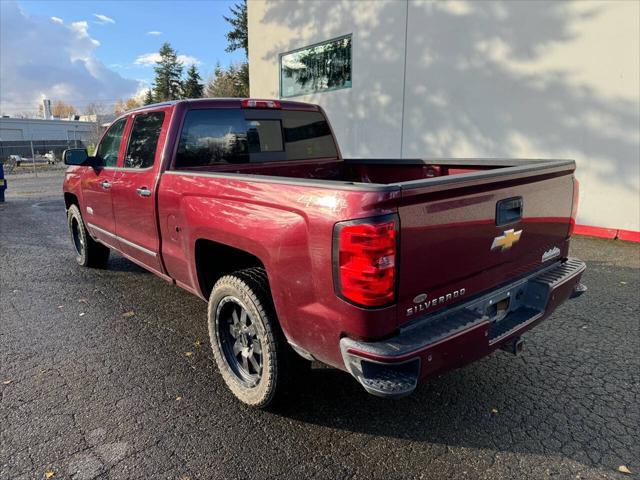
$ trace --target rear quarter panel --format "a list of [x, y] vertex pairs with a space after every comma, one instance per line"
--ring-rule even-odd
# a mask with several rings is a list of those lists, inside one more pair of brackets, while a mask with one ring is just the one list
[[400, 192], [391, 190], [379, 191], [336, 189], [330, 181], [325, 185], [297, 182], [277, 181], [252, 177], [166, 172], [161, 179], [158, 205], [163, 257], [168, 272], [179, 284], [204, 298], [204, 292], [198, 280], [195, 252], [196, 240], [207, 239], [248, 252], [260, 259], [266, 269], [274, 302], [280, 323], [288, 339], [311, 352], [321, 360], [335, 366], [343, 365], [339, 350], [339, 338], [344, 332], [363, 337], [374, 337], [388, 334], [395, 326], [395, 307], [373, 310], [360, 309], [338, 298], [333, 289], [332, 256], [332, 237], [334, 224], [341, 220], [374, 216], [393, 212], [392, 205]]

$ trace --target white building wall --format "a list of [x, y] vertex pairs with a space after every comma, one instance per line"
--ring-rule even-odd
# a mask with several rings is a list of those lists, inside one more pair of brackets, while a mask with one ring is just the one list
[[370, 1], [328, 0], [308, 2], [250, 0], [249, 5], [249, 44], [251, 93], [253, 97], [279, 98], [278, 54], [347, 34], [352, 34], [352, 88], [292, 98], [321, 104], [327, 111], [345, 157], [500, 157], [575, 158], [582, 189], [578, 223], [640, 231], [640, 3], [633, 1], [520, 2], [420, 1]]
[[253, 2], [249, 2], [250, 91], [253, 97], [279, 98], [278, 57], [280, 53], [347, 34], [352, 34], [352, 52], [361, 52], [352, 56], [353, 87], [349, 88], [291, 99], [319, 103], [326, 109], [338, 137], [342, 155], [372, 157], [399, 156], [401, 147], [402, 102], [406, 11], [402, 8], [390, 8], [387, 3], [376, 0], [352, 2]]
[[87, 122], [60, 120], [26, 119], [12, 118], [0, 118], [0, 141], [25, 140], [41, 141], [66, 140], [84, 140], [88, 139], [95, 128], [93, 123]]

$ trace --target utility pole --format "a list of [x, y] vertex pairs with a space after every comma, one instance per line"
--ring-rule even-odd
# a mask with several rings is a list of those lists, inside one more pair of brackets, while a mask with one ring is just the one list
[[31, 139], [30, 141], [31, 153], [32, 157], [32, 161], [33, 171], [36, 178], [37, 176], [37, 174], [35, 162], [35, 157], [33, 143], [33, 139]]

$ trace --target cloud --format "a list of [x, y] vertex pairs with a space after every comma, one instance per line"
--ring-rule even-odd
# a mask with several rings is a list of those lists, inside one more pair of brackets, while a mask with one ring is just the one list
[[53, 16], [52, 15], [51, 20], [54, 22], [59, 24], [63, 24], [63, 19], [59, 17]]
[[200, 65], [202, 62], [198, 59], [195, 57], [188, 55], [178, 55], [178, 61], [185, 65]]
[[102, 25], [109, 24], [114, 24], [116, 23], [114, 19], [102, 14], [99, 14], [95, 13], [93, 14], [98, 20], [94, 22]]
[[148, 53], [144, 54], [138, 56], [134, 62], [135, 65], [151, 66], [155, 64], [155, 63], [161, 59], [159, 53]]
[[24, 111], [35, 111], [43, 97], [70, 103], [80, 109], [89, 102], [113, 103], [115, 98], [128, 98], [138, 90], [138, 81], [125, 78], [104, 65], [94, 54], [99, 43], [89, 35], [88, 22], [75, 22], [71, 24], [64, 24], [46, 17], [26, 15], [15, 2], [0, 1], [0, 71], [0, 110], [6, 113], [14, 113]]
[[[153, 66], [161, 60], [160, 54], [156, 52], [157, 53], [150, 53], [139, 55], [134, 62], [134, 64], [144, 66]], [[188, 55], [178, 55], [177, 57], [178, 61], [184, 65], [200, 65], [202, 62], [195, 57]]]
[[96, 47], [100, 45], [99, 41], [91, 38], [88, 32], [88, 23], [85, 21], [78, 21], [76, 22], [72, 22], [69, 28], [76, 34], [78, 38], [82, 39], [86, 39], [93, 43]]
[[155, 30], [151, 31], [148, 31], [147, 34], [148, 35], [158, 36], [162, 34], [163, 32]]

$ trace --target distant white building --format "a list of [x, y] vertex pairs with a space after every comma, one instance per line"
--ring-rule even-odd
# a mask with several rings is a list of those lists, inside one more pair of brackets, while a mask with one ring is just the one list
[[484, 157], [571, 158], [577, 161], [581, 192], [578, 223], [638, 234], [640, 223], [640, 2], [611, 0], [558, 2], [528, 1], [325, 0], [321, 1], [254, 0], [248, 2], [250, 89], [253, 98], [284, 98], [320, 104], [327, 111], [345, 157]]
[[0, 117], [0, 141], [4, 142], [13, 141], [49, 141], [60, 140], [71, 141], [75, 140], [82, 141], [88, 141], [91, 137], [92, 133], [96, 130], [95, 123], [82, 121], [50, 119], [52, 120], [36, 119], [25, 119]]

